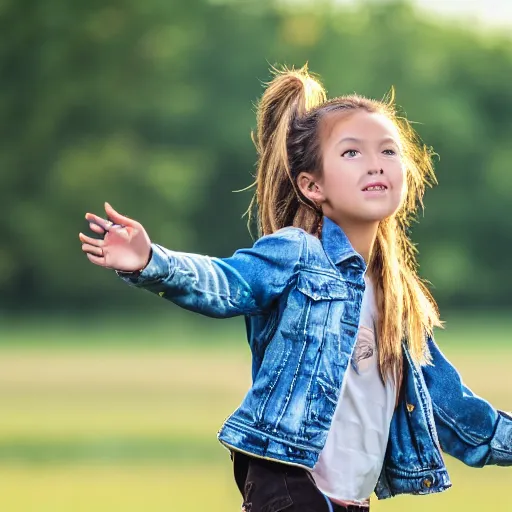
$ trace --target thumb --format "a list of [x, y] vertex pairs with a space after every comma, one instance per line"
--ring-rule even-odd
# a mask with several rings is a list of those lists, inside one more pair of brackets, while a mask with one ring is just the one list
[[113, 223], [119, 224], [125, 226], [129, 226], [133, 227], [139, 223], [129, 218], [124, 216], [119, 213], [107, 202], [105, 202], [105, 211], [109, 219], [115, 222]]

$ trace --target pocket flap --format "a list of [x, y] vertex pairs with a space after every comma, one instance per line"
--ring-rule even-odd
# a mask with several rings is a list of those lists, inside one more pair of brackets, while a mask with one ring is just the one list
[[348, 292], [347, 285], [343, 280], [318, 273], [302, 272], [298, 274], [297, 287], [298, 290], [312, 299], [316, 301], [320, 300], [347, 299], [349, 295]]

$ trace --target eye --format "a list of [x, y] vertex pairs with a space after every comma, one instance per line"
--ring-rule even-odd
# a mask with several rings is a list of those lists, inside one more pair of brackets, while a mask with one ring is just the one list
[[350, 149], [343, 152], [341, 156], [344, 157], [347, 155], [350, 158], [354, 158], [359, 152], [359, 151], [354, 149]]
[[389, 156], [395, 156], [397, 154], [395, 150], [391, 149], [387, 149], [383, 151], [383, 153]]

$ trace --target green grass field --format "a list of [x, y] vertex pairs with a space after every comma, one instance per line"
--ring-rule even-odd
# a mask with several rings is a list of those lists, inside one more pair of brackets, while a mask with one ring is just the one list
[[[116, 322], [109, 324], [94, 324], [87, 328], [75, 324], [5, 325], [0, 354], [0, 512], [150, 511], [211, 512], [240, 510], [240, 498], [232, 480], [229, 456], [216, 440], [216, 432], [225, 418], [235, 409], [250, 383], [250, 357], [244, 341], [234, 339], [243, 336], [241, 325], [216, 323], [173, 326], [147, 324], [133, 328]], [[499, 408], [512, 409], [512, 389], [509, 370], [512, 362], [511, 321], [490, 319], [463, 321], [459, 318], [439, 336], [440, 343], [472, 388]], [[447, 459], [454, 487], [440, 496], [400, 497], [372, 504], [375, 511], [489, 510], [512, 511], [512, 468], [470, 469], [451, 459]]]

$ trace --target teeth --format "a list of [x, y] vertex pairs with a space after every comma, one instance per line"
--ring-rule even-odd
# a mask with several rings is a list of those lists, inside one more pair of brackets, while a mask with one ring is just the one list
[[386, 187], [382, 186], [371, 186], [364, 189], [365, 190], [369, 191], [380, 190], [385, 190]]

